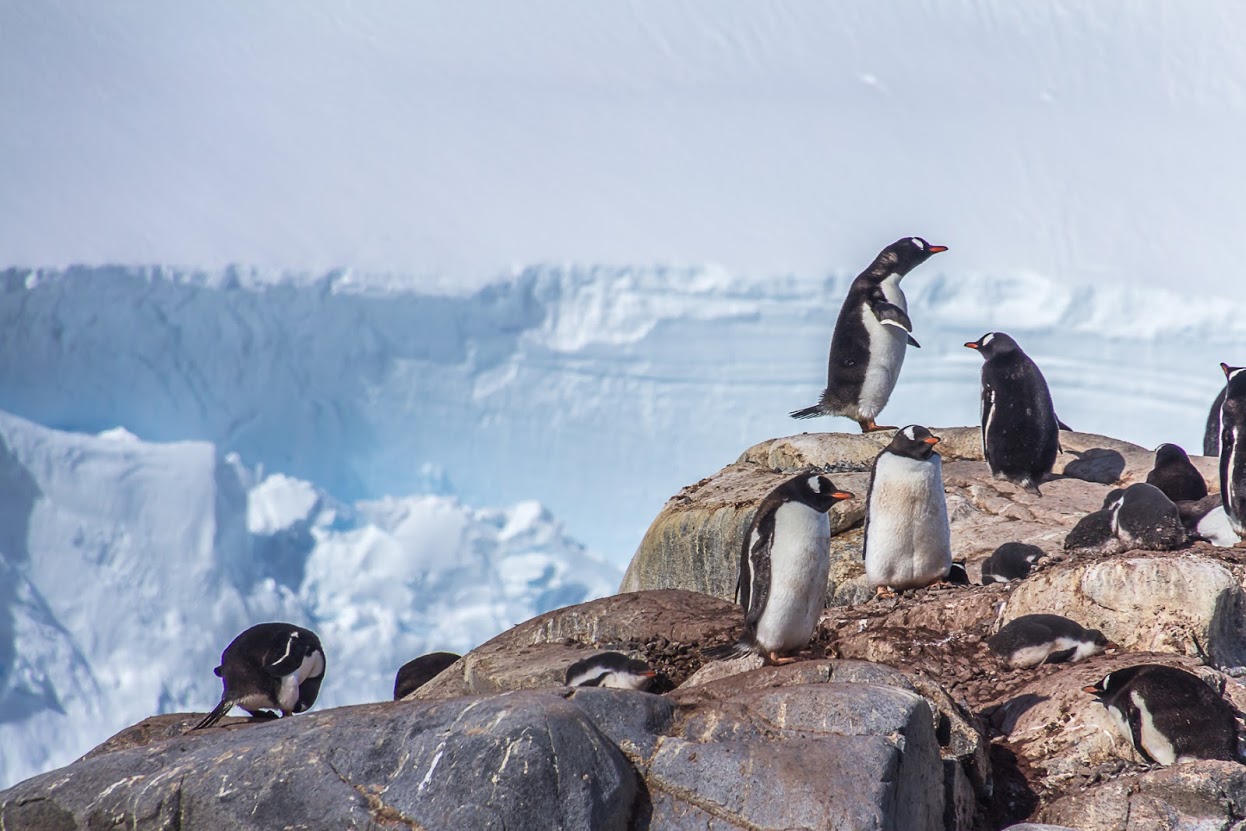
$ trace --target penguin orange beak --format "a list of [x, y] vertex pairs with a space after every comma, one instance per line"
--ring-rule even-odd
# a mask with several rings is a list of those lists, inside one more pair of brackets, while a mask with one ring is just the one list
[[649, 678], [653, 678], [657, 676], [657, 671], [650, 670], [640, 674], [644, 677]]
[[936, 253], [940, 253], [948, 250], [948, 246], [936, 245], [931, 245], [928, 250], [932, 254]]
[[1094, 694], [1099, 692], [1095, 686], [1091, 685], [1091, 686], [1082, 687], [1082, 691], [1085, 692]]
[[979, 348], [979, 345], [975, 342], [967, 342], [962, 345], [967, 348], [975, 349], [975, 350]]
[[921, 440], [925, 443], [932, 446], [938, 444], [942, 439], [934, 435]]
[[850, 492], [838, 491], [831, 494], [833, 498], [840, 500], [844, 500], [851, 499], [855, 498], [855, 494]]

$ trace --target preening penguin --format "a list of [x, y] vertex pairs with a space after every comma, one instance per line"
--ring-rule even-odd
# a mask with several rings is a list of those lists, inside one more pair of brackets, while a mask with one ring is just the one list
[[823, 608], [829, 572], [830, 522], [826, 512], [837, 502], [853, 498], [854, 494], [838, 490], [826, 475], [801, 474], [777, 486], [759, 505], [742, 544], [737, 596], [746, 613], [745, 631], [736, 644], [704, 651], [710, 659], [733, 655], [760, 654], [770, 663], [787, 663], [794, 659], [780, 656], [807, 647]]
[[1207, 485], [1201, 474], [1190, 460], [1184, 449], [1177, 445], [1165, 442], [1156, 448], [1154, 465], [1146, 479], [1146, 483], [1157, 486], [1172, 502], [1200, 500], [1208, 495]]
[[1246, 368], [1229, 366], [1221, 363], [1227, 379], [1225, 394], [1220, 413], [1220, 479], [1222, 504], [1230, 526], [1239, 537], [1246, 537]]
[[644, 661], [631, 658], [623, 653], [612, 651], [597, 654], [571, 664], [566, 671], [564, 684], [571, 687], [587, 686], [620, 689], [643, 690], [648, 688], [656, 674]]
[[1109, 673], [1096, 684], [1084, 688], [1106, 707], [1118, 731], [1148, 762], [1166, 765], [1200, 759], [1238, 761], [1236, 719], [1232, 708], [1201, 678], [1178, 668], [1153, 664], [1142, 664]]
[[1034, 564], [1045, 555], [1042, 549], [1035, 545], [1018, 542], [1009, 542], [1001, 545], [983, 563], [981, 571], [981, 584], [986, 585], [993, 583], [1006, 583], [1012, 580], [1023, 579], [1029, 574]]
[[894, 592], [923, 587], [943, 579], [951, 568], [950, 530], [945, 499], [940, 456], [933, 450], [940, 439], [920, 425], [910, 425], [898, 431], [890, 444], [876, 457], [867, 502], [864, 536], [865, 569], [869, 585], [881, 596], [892, 596]]
[[1076, 662], [1101, 652], [1112, 645], [1099, 630], [1085, 628], [1069, 618], [1051, 614], [1033, 614], [1019, 617], [1009, 622], [988, 640], [988, 648], [1014, 668], [1027, 668], [1047, 663]]
[[314, 704], [325, 672], [325, 657], [318, 637], [310, 630], [287, 623], [274, 622], [253, 626], [236, 637], [222, 653], [221, 663], [213, 672], [222, 679], [224, 689], [219, 703], [193, 730], [212, 726], [237, 705], [255, 717], [268, 710], [279, 710], [284, 716], [305, 711]]
[[963, 346], [979, 351], [985, 360], [981, 372], [981, 419], [984, 454], [992, 474], [1040, 495], [1039, 485], [1044, 475], [1051, 472], [1059, 451], [1059, 423], [1045, 378], [1037, 366], [1006, 333], [993, 332]]
[[1112, 490], [1105, 498], [1103, 508], [1082, 518], [1065, 539], [1064, 548], [1071, 550], [1087, 550], [1110, 554], [1128, 550], [1173, 550], [1188, 544], [1188, 536], [1177, 506], [1155, 486], [1144, 483], [1136, 483], [1126, 488]]
[[933, 245], [918, 237], [908, 237], [897, 241], [882, 250], [868, 268], [852, 282], [835, 325], [829, 353], [827, 385], [818, 404], [790, 413], [793, 418], [807, 418], [824, 415], [846, 416], [857, 421], [863, 432], [894, 428], [880, 427], [874, 421], [889, 399], [898, 378], [908, 345], [920, 346], [913, 338], [906, 298], [899, 285], [903, 277], [934, 254], [947, 250], [947, 246]]
[[414, 659], [403, 665], [396, 674], [393, 696], [395, 700], [401, 700], [430, 681], [458, 660], [462, 656], [449, 652], [432, 652]]

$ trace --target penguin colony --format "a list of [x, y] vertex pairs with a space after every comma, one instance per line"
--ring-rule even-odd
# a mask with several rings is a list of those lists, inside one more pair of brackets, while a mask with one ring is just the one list
[[[829, 570], [830, 510], [856, 495], [837, 488], [828, 476], [811, 470], [780, 483], [757, 505], [740, 548], [736, 597], [744, 612], [744, 629], [736, 642], [702, 651], [707, 660], [759, 655], [767, 664], [788, 663], [809, 646], [822, 611]], [[1204, 454], [1220, 456], [1220, 493], [1208, 496], [1208, 486], [1180, 446], [1160, 444], [1148, 480], [1109, 493], [1101, 509], [1084, 517], [1064, 540], [1064, 550], [1109, 553], [1131, 549], [1172, 550], [1199, 538], [1230, 546], [1246, 535], [1246, 368], [1221, 365], [1227, 383], [1213, 404], [1205, 427]], [[920, 424], [898, 429], [874, 460], [866, 502], [863, 553], [868, 584], [883, 599], [941, 581], [967, 585], [971, 581], [963, 562], [953, 562], [937, 436]], [[850, 286], [832, 332], [825, 387], [817, 404], [789, 414], [800, 419], [826, 415], [853, 418], [864, 433], [887, 430], [876, 421], [894, 391], [908, 346], [919, 347], [901, 280], [933, 255], [949, 249], [907, 236], [884, 248]], [[1178, 668], [1144, 663], [1111, 672], [1086, 690], [1102, 705], [1121, 736], [1148, 762], [1167, 765], [1192, 759], [1238, 760], [1236, 722], [1232, 708], [1201, 678]], [[1007, 333], [993, 331], [963, 345], [981, 354], [980, 411], [982, 451], [992, 475], [1038, 498], [1060, 452], [1059, 421], [1049, 387], [1038, 366]], [[264, 623], [247, 629], [226, 647], [215, 671], [224, 685], [219, 703], [193, 730], [213, 727], [235, 706], [263, 719], [303, 712], [315, 703], [325, 672], [325, 654], [314, 632], [288, 623]], [[1005, 665], [1019, 669], [1087, 659], [1114, 646], [1103, 633], [1056, 614], [1031, 614], [1009, 621], [986, 644]], [[565, 671], [564, 685], [647, 691], [657, 674], [643, 661], [619, 652], [602, 652], [572, 663]], [[1001, 545], [981, 566], [982, 585], [1025, 579], [1046, 552], [1019, 540]], [[406, 698], [461, 658], [441, 651], [404, 664], [395, 677], [394, 700]]]

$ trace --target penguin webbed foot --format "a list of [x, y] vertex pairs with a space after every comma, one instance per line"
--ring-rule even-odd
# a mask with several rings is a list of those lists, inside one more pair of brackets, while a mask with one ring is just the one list
[[899, 429], [894, 426], [887, 426], [879, 425], [872, 419], [859, 419], [858, 422], [863, 433], [867, 433]]
[[263, 721], [276, 720], [282, 716], [279, 712], [263, 709], [260, 709], [248, 712], [252, 719]]
[[794, 655], [780, 656], [775, 652], [771, 651], [764, 654], [763, 657], [768, 665], [780, 666], [796, 662], [800, 659]]
[[899, 594], [898, 592], [889, 586], [878, 586], [875, 590], [875, 599], [881, 600], [894, 599], [898, 598]]

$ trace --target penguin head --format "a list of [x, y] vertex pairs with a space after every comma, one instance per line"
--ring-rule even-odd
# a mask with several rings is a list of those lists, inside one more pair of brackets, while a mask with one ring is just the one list
[[883, 249], [876, 258], [870, 272], [882, 278], [894, 274], [903, 276], [935, 254], [948, 250], [946, 246], [932, 245], [922, 238], [913, 236], [900, 239]]
[[935, 436], [925, 427], [918, 425], [909, 425], [897, 431], [893, 439], [884, 451], [897, 455], [918, 460], [927, 460], [933, 455], [935, 446], [942, 440]]
[[964, 347], [978, 350], [986, 360], [994, 356], [1018, 350], [1020, 346], [1008, 335], [1001, 332], [988, 332], [976, 341], [964, 343]]
[[1155, 449], [1155, 467], [1166, 465], [1189, 459], [1186, 451], [1178, 445], [1170, 443], [1162, 443]]
[[944, 581], [951, 584], [969, 586], [971, 583], [964, 561], [953, 561], [946, 576], [945, 575]]
[[788, 482], [786, 497], [807, 505], [817, 511], [822, 512], [828, 511], [836, 502], [854, 498], [854, 493], [839, 490], [826, 475], [808, 474], [796, 477]]

